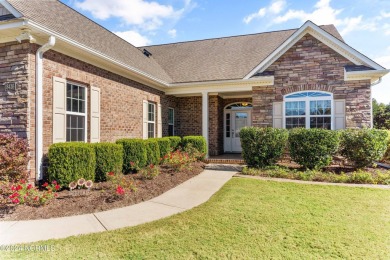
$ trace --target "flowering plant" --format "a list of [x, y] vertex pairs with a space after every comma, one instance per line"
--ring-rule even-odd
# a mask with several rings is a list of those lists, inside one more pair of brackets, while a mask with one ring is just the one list
[[135, 181], [130, 177], [126, 177], [125, 175], [121, 174], [115, 174], [114, 172], [111, 172], [107, 173], [107, 178], [109, 185], [110, 190], [115, 198], [123, 197], [124, 196], [128, 193], [134, 192], [137, 190]]
[[186, 167], [189, 167], [190, 163], [194, 162], [196, 159], [193, 157], [192, 157], [186, 152], [179, 150], [175, 150], [177, 151], [171, 152], [167, 155], [164, 156], [164, 165], [166, 165], [170, 167], [176, 171], [179, 171]]
[[57, 191], [61, 188], [59, 184], [55, 181], [50, 184], [46, 182], [41, 186], [45, 188], [45, 190], [41, 191], [36, 187], [34, 187], [32, 183], [28, 183], [24, 180], [20, 180], [20, 181], [11, 185], [11, 194], [8, 198], [10, 199], [13, 204], [24, 204], [32, 206], [37, 206], [45, 204], [56, 197], [57, 197]]
[[136, 161], [131, 161], [130, 164], [130, 169], [135, 172], [139, 171], [140, 169], [139, 161], [138, 160]]
[[141, 176], [145, 179], [153, 179], [159, 175], [160, 174], [160, 170], [159, 167], [154, 165], [155, 164], [150, 164], [150, 165], [144, 168], [139, 171], [140, 176]]

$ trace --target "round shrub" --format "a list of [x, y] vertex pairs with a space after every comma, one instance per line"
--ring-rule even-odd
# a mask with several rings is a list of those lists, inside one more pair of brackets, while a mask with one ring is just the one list
[[144, 140], [144, 143], [146, 147], [147, 160], [146, 161], [148, 165], [151, 164], [158, 165], [160, 161], [160, 151], [158, 143], [155, 139], [151, 138], [151, 139]]
[[170, 139], [170, 144], [172, 152], [173, 151], [177, 150], [181, 144], [182, 140], [181, 137], [177, 136], [168, 136], [170, 137], [165, 137]]
[[26, 139], [19, 138], [18, 136], [11, 134], [0, 134], [0, 180], [10, 180], [8, 179], [17, 180], [27, 178], [27, 167], [29, 159], [28, 152], [28, 144]]
[[240, 137], [242, 149], [242, 155], [244, 159], [248, 166], [253, 167], [260, 167], [260, 168], [272, 165], [276, 163], [280, 159], [283, 154], [287, 142], [288, 136], [288, 131], [284, 129], [270, 128], [246, 127], [240, 130]]
[[[115, 142], [123, 146], [123, 172], [128, 173], [139, 170], [141, 168], [146, 166], [147, 162], [147, 155], [146, 146], [143, 139], [120, 139]], [[132, 162], [135, 165], [131, 165]]]
[[182, 143], [183, 147], [185, 150], [188, 144], [189, 144], [193, 145], [191, 146], [196, 149], [202, 154], [200, 158], [196, 158], [199, 159], [204, 159], [207, 153], [207, 144], [206, 139], [202, 136], [185, 136], [184, 138], [183, 136]]
[[360, 168], [371, 165], [374, 161], [382, 159], [387, 149], [387, 141], [388, 135], [387, 131], [383, 130], [371, 129], [349, 129], [342, 131], [341, 145], [341, 149], [340, 151], [342, 155], [355, 164], [356, 167]]
[[166, 137], [162, 138], [152, 138], [148, 140], [156, 140], [158, 144], [160, 152], [159, 158], [162, 158], [170, 152], [170, 139]]
[[328, 166], [332, 161], [333, 156], [338, 150], [340, 143], [340, 133], [336, 131], [315, 128], [309, 129], [298, 128], [290, 130], [288, 139], [290, 155], [292, 160], [304, 167], [310, 169], [319, 169]]
[[68, 143], [59, 143], [51, 145], [48, 152], [49, 165], [48, 170], [48, 177], [50, 182], [56, 180], [61, 186], [68, 186], [70, 182], [83, 178], [87, 180], [95, 180], [96, 157], [94, 148], [89, 143], [70, 142]]
[[123, 161], [123, 146], [119, 144], [111, 143], [97, 143], [93, 145], [96, 155], [96, 162], [95, 181], [106, 181], [106, 174], [109, 172], [114, 172], [117, 174], [122, 173]]

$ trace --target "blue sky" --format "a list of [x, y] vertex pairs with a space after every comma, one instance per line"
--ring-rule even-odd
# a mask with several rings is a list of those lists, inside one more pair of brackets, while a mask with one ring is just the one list
[[[244, 1], [230, 0], [112, 0], [62, 0], [63, 2], [137, 46], [149, 45], [227, 36], [296, 28], [300, 27], [306, 20], [311, 20], [318, 25], [329, 24], [335, 24], [347, 43], [383, 66], [390, 69], [390, 0], [314, 0], [310, 1], [284, 0], [248, 0]], [[373, 87], [373, 97], [384, 103], [390, 103], [390, 74], [383, 78], [382, 83]]]

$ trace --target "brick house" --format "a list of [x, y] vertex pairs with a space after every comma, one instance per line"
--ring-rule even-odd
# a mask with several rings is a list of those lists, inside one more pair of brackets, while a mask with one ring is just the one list
[[356, 127], [372, 127], [371, 86], [389, 71], [346, 44], [333, 25], [318, 26], [309, 21], [298, 29], [143, 47], [137, 48], [57, 0], [0, 0], [0, 132], [13, 133], [28, 139], [32, 159], [29, 166], [31, 179], [42, 179], [42, 159], [52, 143], [72, 141], [95, 142], [112, 142], [120, 138], [145, 138], [172, 135], [204, 135], [208, 141], [210, 155], [241, 151], [239, 132], [242, 127], [250, 126], [290, 128], [295, 127], [338, 129]]

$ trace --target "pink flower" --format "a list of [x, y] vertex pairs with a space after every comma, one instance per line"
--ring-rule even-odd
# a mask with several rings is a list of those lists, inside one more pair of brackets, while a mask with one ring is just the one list
[[56, 182], [58, 181], [54, 180], [53, 179], [52, 184], [56, 185], [58, 183]]
[[58, 191], [60, 189], [60, 185], [56, 184], [55, 187], [56, 190]]
[[120, 186], [118, 184], [117, 190], [116, 188], [116, 193], [119, 195], [124, 195], [125, 193], [124, 189]]
[[11, 198], [11, 199], [19, 196], [19, 193], [16, 192], [14, 193], [13, 194], [8, 197]]
[[49, 185], [47, 182], [46, 182], [41, 186], [46, 187]]
[[20, 184], [16, 187], [16, 191], [18, 191], [22, 189], [23, 188]]
[[20, 180], [21, 185], [22, 184], [25, 184], [26, 182], [26, 181], [22, 179], [23, 180]]
[[37, 196], [35, 196], [34, 200], [37, 201], [38, 201], [39, 197]]
[[17, 198], [13, 200], [12, 199], [12, 203], [17, 204], [21, 203], [20, 202], [18, 198]]
[[28, 190], [33, 188], [33, 185], [32, 184], [28, 184], [27, 188]]

